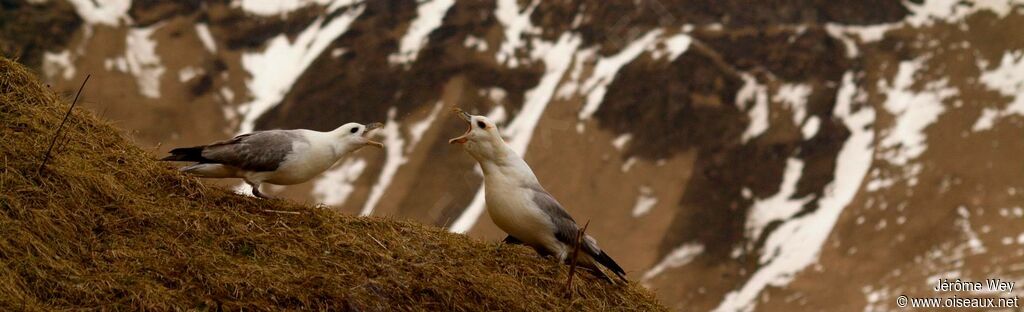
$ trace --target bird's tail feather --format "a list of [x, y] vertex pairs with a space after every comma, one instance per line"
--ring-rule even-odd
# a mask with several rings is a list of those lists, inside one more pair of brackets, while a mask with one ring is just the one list
[[596, 263], [590, 262], [584, 262], [578, 264], [584, 269], [589, 272], [596, 277], [607, 282], [611, 284], [616, 284], [616, 282], [611, 279], [607, 274], [598, 267]]
[[171, 150], [170, 155], [159, 160], [162, 161], [184, 161], [203, 162], [208, 161], [202, 155], [203, 149], [207, 146], [194, 146], [196, 147], [176, 148]]
[[220, 164], [200, 163], [184, 167], [179, 169], [180, 171], [206, 178], [225, 178], [238, 177], [236, 169], [231, 167]]
[[624, 270], [609, 256], [602, 250], [596, 255], [592, 255], [595, 261], [596, 261], [614, 273], [619, 278], [623, 281], [628, 283], [628, 280], [626, 279]]

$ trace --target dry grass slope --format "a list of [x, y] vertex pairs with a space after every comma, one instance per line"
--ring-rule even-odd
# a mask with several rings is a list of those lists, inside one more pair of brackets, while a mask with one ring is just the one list
[[[70, 103], [54, 94], [21, 65], [0, 57], [0, 291], [0, 310], [110, 309], [121, 310], [224, 309], [272, 310], [287, 309], [480, 311], [485, 310], [664, 310], [648, 291], [637, 285], [614, 287], [587, 276], [577, 282], [573, 300], [561, 296], [567, 268], [539, 258], [526, 248], [481, 242], [416, 223], [388, 219], [345, 216], [330, 210], [275, 200], [259, 200], [208, 187], [153, 160], [152, 156], [128, 142], [115, 128], [84, 112], [74, 112], [65, 127], [64, 137], [44, 170], [36, 172], [50, 139]], [[299, 214], [271, 213], [267, 210], [295, 211]]]

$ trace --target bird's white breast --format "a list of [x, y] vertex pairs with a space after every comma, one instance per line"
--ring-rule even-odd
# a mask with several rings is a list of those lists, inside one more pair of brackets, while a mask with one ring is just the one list
[[521, 182], [501, 174], [492, 172], [485, 177], [485, 197], [488, 211], [494, 223], [505, 232], [530, 245], [540, 245], [547, 246], [555, 240], [552, 220], [533, 202], [533, 191], [522, 186]]

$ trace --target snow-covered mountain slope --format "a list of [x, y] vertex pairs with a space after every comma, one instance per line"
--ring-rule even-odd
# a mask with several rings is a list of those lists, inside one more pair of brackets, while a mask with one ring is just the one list
[[579, 221], [591, 220], [590, 231], [633, 277], [656, 291], [665, 303], [680, 310], [755, 311], [830, 310], [897, 310], [896, 295], [928, 296], [937, 277], [1024, 279], [1024, 114], [1024, 6], [1021, 1], [779, 1], [753, 5], [746, 1], [392, 1], [306, 0], [281, 1], [147, 2], [70, 0], [83, 24], [67, 33], [67, 44], [42, 55], [44, 76], [59, 90], [70, 91], [92, 73], [85, 104], [132, 131], [138, 142], [160, 153], [173, 146], [196, 144], [255, 129], [280, 128], [330, 129], [349, 121], [382, 121], [386, 151], [363, 150], [311, 183], [277, 190], [280, 197], [323, 203], [352, 214], [397, 215], [487, 239], [504, 237], [484, 213], [480, 171], [466, 154], [445, 142], [465, 129], [446, 110], [454, 105], [499, 120], [512, 147], [526, 157], [542, 182]]

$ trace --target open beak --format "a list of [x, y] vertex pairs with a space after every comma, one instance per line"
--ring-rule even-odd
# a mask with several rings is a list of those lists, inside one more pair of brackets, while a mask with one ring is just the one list
[[454, 113], [466, 123], [468, 127], [466, 132], [461, 136], [454, 138], [450, 139], [449, 142], [451, 144], [465, 144], [468, 140], [468, 136], [472, 129], [471, 119], [471, 115], [457, 107], [452, 109], [453, 113]]
[[[364, 138], [368, 136], [370, 132], [376, 129], [383, 127], [383, 123], [376, 122], [372, 123], [366, 125], [366, 129], [363, 133]], [[384, 148], [384, 144], [380, 142], [374, 141], [368, 138], [367, 137], [367, 142], [364, 144], [368, 145], [383, 149]]]

